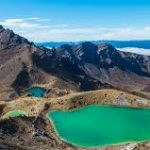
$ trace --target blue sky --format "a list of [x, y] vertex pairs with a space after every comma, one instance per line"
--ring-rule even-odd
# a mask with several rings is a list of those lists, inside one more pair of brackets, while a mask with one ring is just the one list
[[150, 0], [0, 0], [1, 4], [0, 15], [0, 23], [7, 28], [13, 29], [17, 33], [26, 37], [33, 41], [39, 42], [46, 41], [68, 41], [91, 40], [111, 40], [109, 39], [117, 40], [150, 39], [150, 21], [149, 17], [150, 13]]

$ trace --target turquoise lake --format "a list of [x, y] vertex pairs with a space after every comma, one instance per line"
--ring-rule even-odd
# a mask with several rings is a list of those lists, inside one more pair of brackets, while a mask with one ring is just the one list
[[39, 87], [33, 87], [26, 90], [26, 92], [30, 94], [34, 97], [44, 97], [45, 91], [46, 93], [46, 89]]
[[98, 105], [96, 106], [88, 106], [83, 108], [70, 111], [62, 111], [58, 110], [54, 111], [48, 113], [49, 118], [53, 123], [55, 129], [60, 138], [69, 143], [77, 146], [86, 147], [94, 147], [110, 145], [125, 143], [132, 142], [137, 142], [150, 140], [150, 109], [130, 108], [110, 106], [102, 106]]

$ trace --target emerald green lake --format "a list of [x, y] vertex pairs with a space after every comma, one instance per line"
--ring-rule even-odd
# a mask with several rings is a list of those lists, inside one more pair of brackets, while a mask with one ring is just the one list
[[101, 106], [97, 105], [99, 106], [89, 106], [79, 109], [71, 111], [58, 111], [60, 110], [53, 111], [48, 114], [49, 118], [53, 123], [55, 129], [60, 138], [69, 143], [77, 146], [86, 147], [93, 147], [110, 145], [117, 144], [132, 142], [137, 142], [150, 140], [150, 109], [141, 109], [129, 108], [110, 106]]
[[26, 92], [29, 93], [34, 97], [44, 97], [44, 95], [46, 91], [46, 89], [39, 87], [34, 87], [27, 89]]

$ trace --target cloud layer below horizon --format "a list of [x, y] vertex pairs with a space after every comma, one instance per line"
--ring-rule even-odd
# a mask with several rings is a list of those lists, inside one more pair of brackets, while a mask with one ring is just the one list
[[150, 56], [150, 49], [139, 48], [135, 47], [126, 47], [122, 48], [118, 48], [116, 49], [122, 51], [126, 52], [130, 52], [138, 54], [146, 55]]
[[150, 26], [142, 27], [144, 28], [130, 27], [111, 28], [103, 27], [76, 27], [68, 26], [70, 25], [64, 23], [60, 24], [53, 24], [51, 20], [46, 18], [31, 17], [29, 18], [11, 18], [3, 20], [0, 20], [0, 24], [7, 28], [9, 28], [13, 30], [18, 34], [27, 38], [32, 41], [37, 42], [61, 41], [79, 41], [100, 40], [143, 40], [150, 39]]

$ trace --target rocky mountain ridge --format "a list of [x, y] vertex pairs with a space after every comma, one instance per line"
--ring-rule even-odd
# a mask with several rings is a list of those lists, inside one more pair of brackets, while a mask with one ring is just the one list
[[10, 93], [10, 97], [11, 96], [33, 85], [38, 84], [44, 84], [49, 83], [50, 75], [56, 76], [62, 80], [70, 84], [74, 83], [78, 86], [80, 90], [93, 90], [108, 87], [112, 87], [121, 89], [130, 90], [138, 89], [148, 91], [150, 84], [150, 56], [139, 55], [131, 53], [121, 52], [115, 49], [112, 45], [108, 44], [94, 44], [90, 42], [86, 42], [76, 45], [70, 45], [66, 44], [59, 47], [58, 48], [48, 49], [44, 47], [39, 47], [30, 42], [26, 39], [16, 34], [12, 31], [8, 29], [4, 29], [1, 25], [0, 27], [0, 82], [1, 90], [6, 94]]

